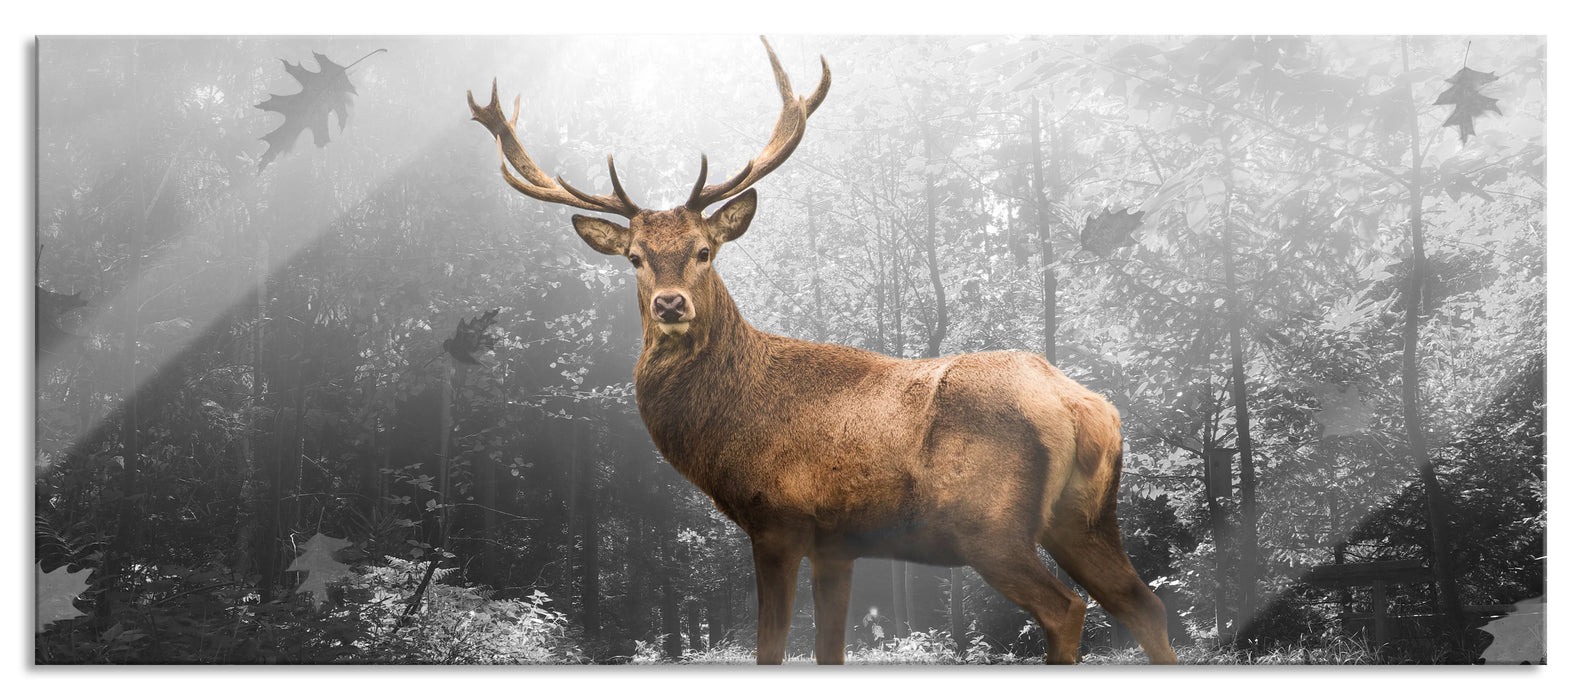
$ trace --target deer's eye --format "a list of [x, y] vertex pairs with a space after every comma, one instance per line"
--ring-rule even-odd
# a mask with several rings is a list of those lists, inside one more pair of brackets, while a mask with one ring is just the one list
[[627, 257], [634, 267], [641, 267], [642, 262], [642, 258], [636, 254], [632, 254]]
[[705, 247], [698, 251], [697, 256], [698, 261], [702, 262], [706, 262], [709, 260], [710, 252], [709, 248]]

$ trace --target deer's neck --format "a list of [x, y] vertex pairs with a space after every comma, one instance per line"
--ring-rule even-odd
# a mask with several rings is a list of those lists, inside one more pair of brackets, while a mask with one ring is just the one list
[[660, 452], [680, 472], [712, 496], [713, 470], [722, 439], [750, 408], [742, 405], [762, 376], [767, 360], [767, 335], [747, 324], [722, 283], [716, 281], [707, 292], [708, 308], [686, 335], [667, 337], [645, 313], [643, 349], [635, 370], [636, 395], [641, 415]]

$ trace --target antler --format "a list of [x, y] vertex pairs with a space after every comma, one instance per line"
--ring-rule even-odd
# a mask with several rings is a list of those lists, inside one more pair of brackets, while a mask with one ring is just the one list
[[[571, 186], [562, 178], [551, 178], [535, 164], [521, 144], [515, 131], [515, 124], [519, 113], [520, 97], [516, 99], [511, 118], [506, 121], [498, 99], [496, 80], [491, 89], [491, 98], [488, 106], [480, 107], [468, 90], [467, 98], [474, 120], [484, 125], [495, 137], [501, 156], [501, 171], [508, 184], [521, 193], [538, 200], [623, 216], [630, 219], [642, 209], [630, 199], [620, 183], [611, 155], [606, 158], [614, 194], [608, 195], [590, 195]], [[528, 181], [523, 181], [512, 174], [507, 162]]]
[[765, 37], [761, 37], [768, 54], [783, 103], [782, 110], [775, 125], [769, 144], [740, 171], [724, 182], [705, 187], [708, 171], [707, 159], [704, 155], [699, 177], [685, 206], [689, 209], [700, 212], [709, 205], [737, 195], [785, 162], [795, 150], [804, 134], [808, 119], [825, 98], [831, 83], [831, 74], [826, 60], [821, 55], [822, 75], [820, 83], [811, 95], [799, 98], [794, 95], [789, 80], [772, 48]]

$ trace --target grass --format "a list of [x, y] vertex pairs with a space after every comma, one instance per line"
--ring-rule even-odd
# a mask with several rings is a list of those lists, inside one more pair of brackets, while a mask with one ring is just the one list
[[[1315, 648], [1292, 646], [1255, 651], [1213, 646], [1180, 646], [1176, 648], [1180, 664], [1188, 665], [1373, 665], [1387, 662], [1360, 640], [1341, 637], [1329, 641], [1327, 646]], [[1006, 654], [992, 654], [982, 647], [975, 647], [965, 659], [942, 645], [923, 643], [907, 644], [908, 639], [896, 648], [848, 648], [846, 664], [853, 665], [1034, 665], [1042, 663], [1042, 657], [1019, 657]], [[749, 665], [755, 662], [753, 648], [730, 645], [703, 652], [688, 652], [679, 663], [686, 665]], [[1085, 650], [1082, 660], [1083, 665], [1145, 665], [1149, 660], [1139, 647], [1118, 649], [1100, 648]], [[639, 653], [633, 657], [632, 663], [646, 665], [677, 663], [664, 660], [655, 647], [639, 643]], [[789, 665], [813, 665], [815, 661], [811, 653], [790, 654], [785, 662]]]

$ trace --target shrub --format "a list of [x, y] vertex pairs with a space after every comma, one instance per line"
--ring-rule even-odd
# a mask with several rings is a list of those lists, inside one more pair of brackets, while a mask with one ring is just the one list
[[487, 589], [458, 587], [443, 582], [455, 569], [437, 570], [424, 595], [420, 608], [402, 625], [400, 619], [426, 568], [426, 564], [386, 556], [387, 566], [366, 566], [348, 586], [367, 602], [356, 607], [364, 623], [374, 633], [358, 644], [370, 661], [382, 663], [459, 664], [519, 664], [580, 663], [585, 659], [568, 637], [565, 614], [548, 609], [548, 596], [538, 590], [521, 600], [492, 600]]
[[146, 567], [142, 582], [134, 591], [110, 591], [102, 617], [86, 616], [55, 623], [34, 638], [36, 664], [123, 664], [170, 663], [198, 664], [319, 663], [524, 664], [583, 662], [583, 655], [569, 639], [564, 614], [548, 609], [548, 597], [539, 591], [521, 600], [492, 600], [487, 589], [452, 586], [442, 581], [455, 570], [437, 570], [417, 611], [402, 624], [397, 624], [424, 573], [427, 563], [388, 558], [385, 566], [354, 566], [352, 578], [330, 585], [331, 602], [318, 609], [302, 595], [260, 604], [252, 586], [222, 568]]

